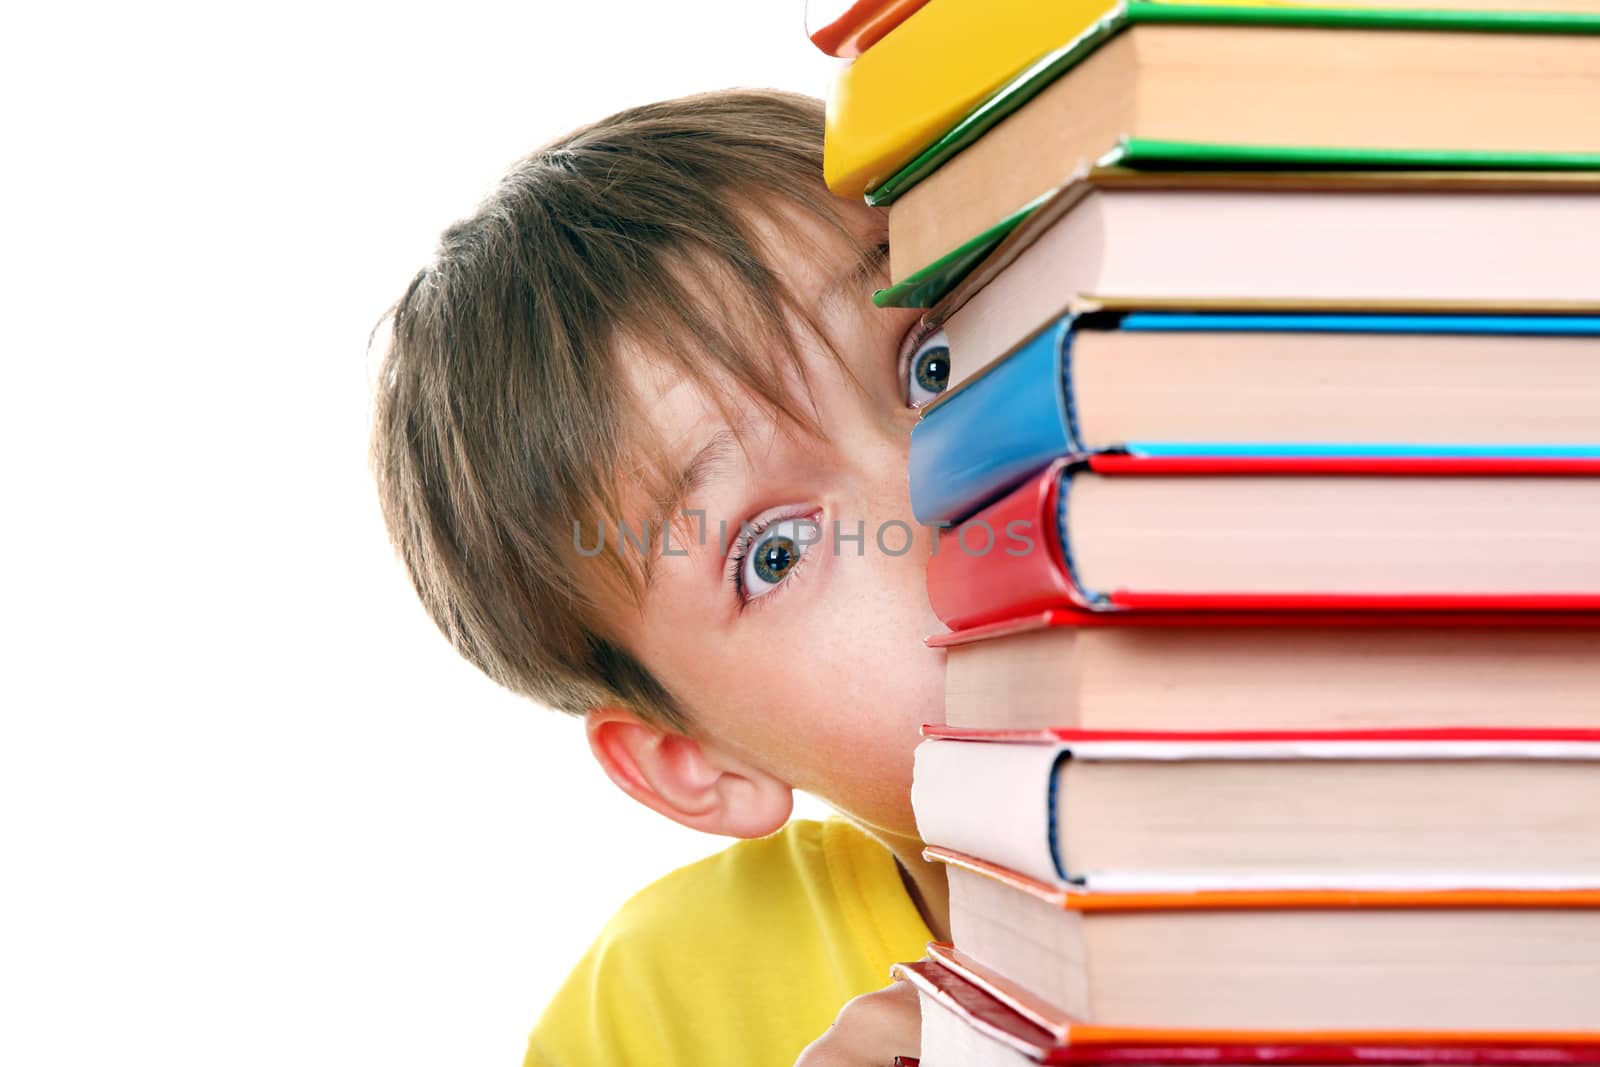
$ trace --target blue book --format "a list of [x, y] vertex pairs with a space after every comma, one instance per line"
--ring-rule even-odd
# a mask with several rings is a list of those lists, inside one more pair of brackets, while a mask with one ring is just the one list
[[914, 514], [924, 524], [960, 521], [1064, 454], [1109, 451], [1155, 456], [1238, 456], [1600, 458], [1600, 316], [1552, 315], [1256, 314], [1091, 311], [1066, 315], [926, 408], [912, 434], [909, 477]]

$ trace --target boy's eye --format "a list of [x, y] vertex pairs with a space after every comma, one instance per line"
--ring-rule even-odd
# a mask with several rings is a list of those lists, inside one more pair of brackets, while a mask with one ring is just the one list
[[906, 402], [909, 407], [922, 407], [944, 391], [948, 383], [950, 368], [948, 340], [941, 330], [920, 338], [915, 331], [908, 339], [902, 357], [902, 378], [906, 386]]
[[803, 518], [780, 520], [752, 536], [743, 558], [740, 584], [745, 600], [754, 599], [771, 591], [792, 572], [807, 549], [820, 540], [820, 526], [814, 521]]

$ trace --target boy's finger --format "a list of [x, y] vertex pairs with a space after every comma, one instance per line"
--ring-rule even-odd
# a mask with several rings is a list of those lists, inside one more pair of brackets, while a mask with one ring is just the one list
[[920, 1053], [920, 1010], [916, 990], [904, 982], [896, 981], [884, 989], [858, 996], [847, 1003], [828, 1032], [807, 1048], [796, 1063], [796, 1067], [886, 1067], [898, 1056], [917, 1057]]

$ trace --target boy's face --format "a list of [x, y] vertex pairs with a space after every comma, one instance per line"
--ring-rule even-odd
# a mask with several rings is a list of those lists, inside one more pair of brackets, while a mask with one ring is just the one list
[[[886, 283], [881, 270], [861, 276], [860, 254], [885, 240], [882, 215], [863, 205], [841, 205], [861, 244], [855, 248], [814, 219], [794, 217], [812, 241], [779, 240], [781, 282], [812, 310], [863, 388], [852, 387], [828, 353], [799, 330], [822, 439], [785, 432], [752, 401], [732, 406], [746, 423], [747, 454], [726, 438], [727, 422], [696, 384], [648, 359], [633, 362], [633, 387], [654, 419], [674, 463], [686, 465], [699, 454], [703, 475], [682, 506], [705, 512], [704, 537], [696, 519], [673, 533], [673, 553], [656, 561], [642, 614], [621, 624], [624, 644], [686, 707], [696, 736], [715, 739], [758, 767], [883, 831], [916, 837], [909, 799], [912, 759], [921, 723], [943, 721], [943, 652], [924, 646], [923, 637], [944, 629], [928, 605], [923, 577], [934, 530], [916, 525], [908, 500], [907, 459], [910, 432], [927, 392], [907, 381], [903, 342], [920, 313], [872, 306], [870, 292]], [[741, 540], [740, 525], [760, 530]]]

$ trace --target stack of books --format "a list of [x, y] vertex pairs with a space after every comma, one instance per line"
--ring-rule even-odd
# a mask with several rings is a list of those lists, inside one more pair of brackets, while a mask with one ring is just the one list
[[949, 378], [912, 433], [910, 489], [918, 521], [942, 528], [927, 580], [947, 656], [947, 721], [924, 727], [912, 798], [929, 857], [948, 864], [953, 942], [896, 969], [923, 993], [923, 1067], [1043, 1063], [1600, 1063], [1600, 3], [1580, 0], [1445, 0], [1439, 7], [1132, 1], [1112, 9], [1069, 0], [856, 1], [813, 25], [813, 37], [846, 58], [829, 101], [826, 170], [834, 191], [889, 208], [891, 281], [878, 303], [929, 308], [912, 369]]

